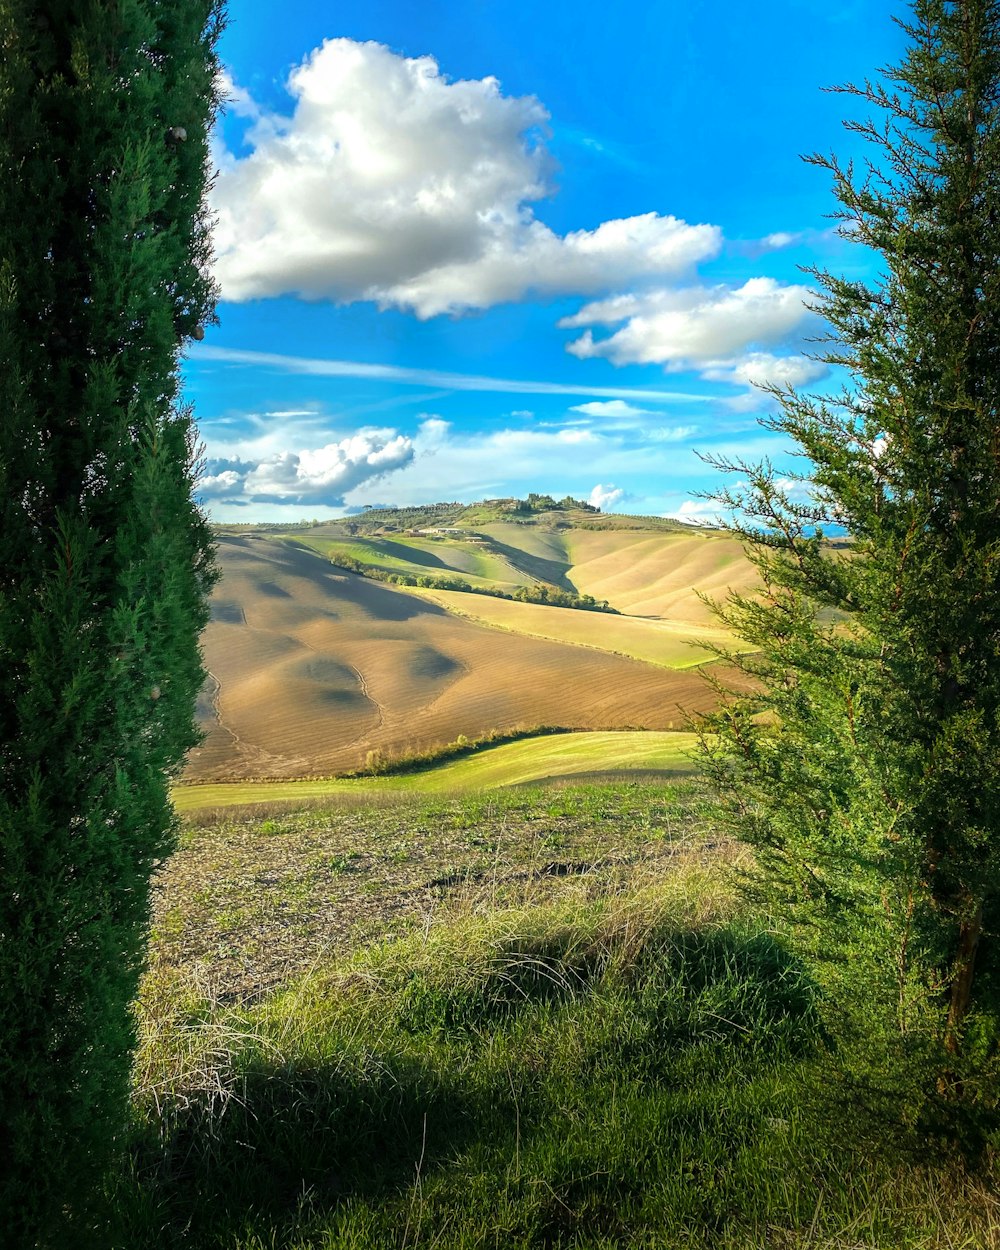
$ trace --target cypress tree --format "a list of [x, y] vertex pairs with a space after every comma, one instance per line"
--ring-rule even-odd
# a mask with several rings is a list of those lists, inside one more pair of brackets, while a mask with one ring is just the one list
[[202, 674], [198, 642], [214, 572], [211, 533], [191, 498], [197, 458], [190, 411], [179, 400], [178, 352], [214, 315], [205, 193], [208, 129], [218, 104], [215, 44], [222, 18], [218, 0], [1, 0], [0, 16], [0, 526], [0, 1225], [11, 1246], [79, 1245], [86, 1239], [88, 1205], [125, 1125], [133, 1029], [130, 1008], [143, 962], [151, 871], [173, 844], [168, 779], [196, 738], [191, 717]]
[[[817, 271], [818, 307], [833, 328], [821, 359], [846, 371], [849, 382], [831, 399], [772, 389], [777, 411], [764, 423], [794, 440], [809, 467], [783, 477], [768, 463], [714, 462], [742, 479], [718, 494], [761, 571], [761, 595], [730, 598], [720, 609], [725, 620], [758, 650], [732, 660], [752, 679], [753, 693], [730, 697], [709, 726], [708, 764], [728, 827], [756, 848], [752, 889], [772, 903], [778, 924], [791, 926], [821, 985], [857, 1089], [885, 1095], [897, 1111], [902, 1092], [910, 1115], [947, 1114], [983, 1101], [997, 1020], [992, 986], [1000, 876], [1000, 5], [995, 0], [915, 0], [904, 60], [875, 81], [843, 89], [864, 101], [873, 118], [847, 124], [871, 143], [863, 173], [826, 155], [807, 158], [831, 173], [845, 234], [876, 253], [881, 275], [869, 283]], [[838, 525], [850, 536], [840, 546], [825, 538]]]

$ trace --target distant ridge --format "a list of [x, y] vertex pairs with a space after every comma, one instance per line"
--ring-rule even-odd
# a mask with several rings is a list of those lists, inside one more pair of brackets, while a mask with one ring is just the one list
[[255, 530], [286, 533], [305, 530], [317, 531], [325, 529], [342, 530], [347, 534], [389, 532], [418, 528], [439, 529], [443, 527], [472, 528], [495, 522], [503, 522], [547, 528], [618, 529], [668, 532], [688, 531], [691, 527], [680, 521], [657, 516], [604, 513], [593, 505], [569, 496], [557, 499], [547, 494], [530, 493], [526, 498], [508, 497], [486, 499], [470, 503], [456, 501], [407, 506], [379, 505], [329, 521], [308, 520], [275, 523], [255, 522], [218, 524], [215, 528], [221, 533]]

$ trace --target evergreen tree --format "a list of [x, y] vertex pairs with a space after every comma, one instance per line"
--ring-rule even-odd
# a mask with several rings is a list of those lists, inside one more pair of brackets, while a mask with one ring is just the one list
[[0, 448], [0, 1228], [9, 1246], [82, 1245], [88, 1204], [124, 1125], [133, 1030], [130, 1010], [143, 960], [151, 870], [171, 848], [174, 824], [167, 781], [195, 739], [192, 703], [203, 678], [198, 643], [214, 573], [211, 533], [192, 500], [196, 453], [190, 413], [179, 402], [178, 352], [215, 314], [205, 204], [207, 132], [217, 105], [215, 42], [222, 20], [219, 0], [2, 0], [0, 6]]
[[[712, 719], [708, 764], [730, 829], [756, 847], [754, 886], [798, 933], [850, 1049], [858, 1081], [899, 1097], [895, 1074], [924, 1073], [918, 1103], [925, 1112], [979, 1099], [993, 1016], [990, 977], [1000, 892], [1000, 95], [1000, 5], [994, 0], [915, 0], [903, 62], [877, 82], [844, 88], [873, 108], [876, 119], [847, 124], [870, 141], [874, 154], [863, 175], [832, 157], [808, 158], [831, 173], [846, 234], [880, 254], [881, 277], [869, 283], [818, 272], [819, 308], [833, 327], [823, 360], [846, 370], [851, 380], [833, 400], [771, 390], [779, 411], [764, 423], [794, 439], [811, 468], [783, 478], [767, 463], [714, 462], [744, 480], [719, 494], [761, 572], [762, 595], [730, 598], [721, 615], [757, 652], [731, 660], [752, 680]], [[836, 525], [851, 537], [840, 545], [824, 539]]]

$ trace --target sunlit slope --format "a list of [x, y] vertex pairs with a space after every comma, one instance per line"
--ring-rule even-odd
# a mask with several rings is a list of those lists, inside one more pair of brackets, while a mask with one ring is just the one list
[[397, 792], [434, 793], [491, 788], [608, 773], [686, 772], [692, 770], [697, 741], [692, 733], [623, 732], [581, 733], [535, 737], [480, 750], [475, 754], [415, 773], [381, 777], [308, 781], [214, 783], [177, 786], [174, 791], [174, 807], [183, 812], [227, 806], [317, 799], [338, 796], [373, 796]]
[[712, 612], [699, 600], [697, 591], [723, 600], [730, 590], [751, 591], [759, 581], [738, 540], [715, 532], [690, 531], [677, 533], [593, 531], [578, 529], [563, 532], [569, 565], [567, 576], [575, 590], [608, 602], [624, 614], [711, 626], [716, 622]]
[[333, 773], [362, 766], [371, 750], [392, 757], [493, 730], [547, 724], [586, 729], [644, 728], [667, 729], [680, 724], [682, 711], [706, 709], [712, 696], [697, 674], [670, 671], [595, 650], [486, 628], [411, 594], [338, 570], [308, 551], [270, 538], [229, 536], [219, 540], [222, 579], [213, 597], [213, 618], [202, 640], [210, 678], [206, 743], [190, 755], [187, 778], [291, 777]]
[[464, 533], [459, 529], [435, 535], [369, 534], [349, 536], [337, 525], [306, 532], [286, 541], [302, 543], [333, 560], [344, 556], [384, 572], [438, 578], [462, 578], [472, 586], [510, 592], [521, 586], [545, 583], [607, 601], [622, 614], [718, 629], [716, 620], [696, 592], [723, 599], [730, 589], [745, 591], [756, 585], [756, 575], [737, 540], [715, 530], [610, 527], [610, 517], [608, 529], [561, 524], [490, 521]]
[[440, 538], [401, 536], [358, 536], [340, 539], [304, 534], [290, 541], [306, 546], [336, 563], [338, 556], [345, 556], [376, 569], [415, 576], [460, 577], [474, 585], [491, 586], [512, 590], [525, 582], [525, 577], [498, 552], [480, 542], [459, 537]]
[[672, 669], [690, 668], [714, 657], [709, 645], [730, 646], [734, 643], [728, 632], [716, 626], [688, 621], [667, 621], [525, 603], [463, 592], [414, 589], [408, 592], [440, 605], [450, 612], [490, 626], [530, 636], [596, 648]]
[[491, 541], [493, 550], [503, 556], [508, 564], [519, 572], [522, 584], [529, 584], [534, 581], [550, 583], [570, 592], [575, 588], [567, 576], [571, 565], [566, 540], [567, 531], [546, 526], [503, 521], [484, 524], [479, 531]]

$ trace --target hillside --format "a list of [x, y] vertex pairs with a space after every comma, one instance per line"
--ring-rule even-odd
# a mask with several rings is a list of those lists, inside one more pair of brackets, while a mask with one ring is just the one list
[[[455, 738], [543, 725], [590, 730], [681, 729], [685, 714], [707, 709], [712, 694], [694, 667], [712, 658], [711, 646], [729, 642], [695, 592], [751, 586], [752, 570], [731, 538], [652, 520], [648, 529], [615, 526], [619, 520], [577, 510], [546, 510], [522, 519], [499, 519], [496, 507], [444, 514], [458, 524], [390, 529], [383, 515], [295, 529], [219, 527], [219, 557], [223, 575], [203, 642], [210, 679], [199, 710], [207, 741], [190, 756], [185, 781], [325, 776], [436, 747]], [[532, 588], [608, 602], [614, 613], [550, 606], [491, 596]], [[335, 564], [349, 554], [370, 576], [361, 576]], [[468, 590], [437, 590], [453, 578]], [[392, 584], [399, 576], [422, 585]]]
[[312, 802], [320, 800], [387, 801], [409, 794], [449, 794], [467, 791], [483, 791], [534, 783], [553, 783], [599, 779], [605, 776], [664, 779], [696, 771], [697, 737], [694, 733], [645, 731], [571, 732], [529, 736], [497, 745], [475, 745], [451, 758], [393, 773], [317, 780], [211, 782], [178, 787], [174, 799], [177, 811], [187, 814], [237, 807], [251, 809], [261, 805]]

